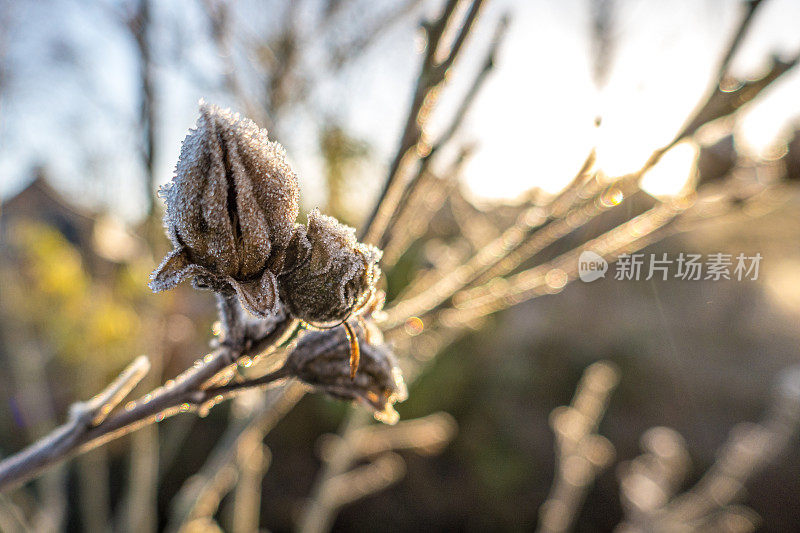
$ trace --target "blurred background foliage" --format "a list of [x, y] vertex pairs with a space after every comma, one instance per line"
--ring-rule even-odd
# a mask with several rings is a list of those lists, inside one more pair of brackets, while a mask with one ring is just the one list
[[[417, 24], [440, 7], [437, 2], [231, 2], [211, 0], [160, 5], [145, 0], [98, 3], [91, 7], [59, 0], [42, 3], [1, 1], [0, 89], [2, 93], [4, 198], [0, 214], [0, 358], [6, 369], [0, 376], [0, 449], [5, 456], [46, 433], [64, 418], [69, 403], [91, 397], [137, 354], [147, 353], [154, 362], [151, 387], [175, 375], [207, 351], [215, 315], [211, 295], [184, 288], [155, 296], [146, 289], [147, 277], [166, 247], [155, 186], [167, 180], [198, 95], [218, 96], [269, 129], [299, 160], [306, 196], [343, 220], [357, 226], [371, 206], [406, 105]], [[332, 529], [360, 531], [457, 530], [532, 530], [555, 475], [555, 440], [547, 418], [556, 407], [569, 404], [584, 368], [601, 359], [615, 362], [622, 378], [598, 431], [614, 444], [618, 462], [639, 455], [639, 437], [652, 426], [670, 426], [684, 436], [693, 462], [684, 487], [700, 479], [736, 422], [758, 419], [769, 405], [773, 381], [797, 361], [800, 312], [800, 196], [790, 187], [780, 199], [757, 213], [708, 222], [645, 248], [644, 253], [762, 253], [764, 270], [757, 281], [616, 281], [611, 275], [591, 284], [573, 283], [560, 292], [496, 314], [431, 360], [424, 349], [414, 354], [425, 369], [398, 410], [404, 420], [443, 411], [453, 415], [459, 431], [447, 447], [403, 454], [406, 473], [395, 485], [342, 509]], [[0, 501], [6, 525], [9, 505], [22, 510], [34, 530], [157, 530], [165, 527], [184, 481], [200, 470], [240, 406], [224, 404], [204, 419], [183, 415], [89, 453]], [[280, 532], [294, 528], [320, 468], [321, 436], [338, 430], [349, 407], [316, 395], [308, 395], [264, 438], [271, 461], [261, 484], [260, 527]], [[516, 202], [480, 198], [462, 183], [386, 282], [392, 297], [420, 270], [458, 261], [497, 235], [546, 184], [525, 177]], [[704, 185], [740, 167], [768, 182], [772, 173], [796, 184], [800, 147], [791, 122], [800, 107], [778, 108], [780, 134], [757, 155], [746, 149], [746, 137], [725, 136], [741, 125], [726, 123], [701, 150], [699, 176]], [[793, 444], [776, 462], [751, 479], [744, 502], [761, 516], [763, 531], [794, 531], [800, 522], [800, 448]], [[610, 531], [624, 517], [615, 467], [602, 471], [575, 520], [576, 531]], [[571, 3], [558, 12], [586, 18], [575, 32], [595, 31], [594, 82], [603, 86], [615, 49], [602, 2]], [[654, 200], [645, 194], [577, 232], [583, 241], [649, 208]], [[64, 95], [55, 102], [47, 92], [16, 98], [36, 76], [64, 82]], [[49, 11], [69, 15], [38, 28], [42, 42], [10, 40]], [[227, 531], [235, 521], [233, 492], [221, 501], [216, 519]], [[40, 136], [31, 150], [18, 150], [27, 133], [57, 119], [64, 124]], [[652, 3], [614, 1], [618, 17], [651, 9]], [[376, 81], [357, 74], [366, 68], [396, 71]], [[389, 133], [364, 133], [376, 123], [358, 116], [376, 114]], [[116, 86], [105, 76], [127, 78], [119, 95], [96, 90]], [[392, 95], [360, 108], [360, 100], [375, 90]], [[105, 46], [105, 30], [114, 44], [106, 56], [81, 53]], [[44, 108], [28, 121], [20, 118], [39, 97]], [[509, 1], [485, 15], [498, 18], [504, 8], [525, 9]], [[703, 9], [731, 13], [734, 8], [710, 1]], [[461, 139], [484, 141], [480, 131], [469, 128]], [[797, 88], [795, 72], [776, 91]], [[78, 35], [95, 20], [99, 28], [87, 35]], [[490, 32], [479, 30], [476, 42], [488, 41]], [[568, 239], [547, 254], [571, 248]], [[120, 40], [126, 53], [114, 64]], [[533, 162], [519, 174], [537, 173]], [[495, 168], [499, 175], [520, 163]], [[699, 9], [692, 21], [708, 15]]]

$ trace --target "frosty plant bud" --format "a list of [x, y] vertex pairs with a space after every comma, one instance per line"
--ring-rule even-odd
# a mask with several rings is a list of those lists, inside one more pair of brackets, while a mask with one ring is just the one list
[[[229, 111], [201, 102], [198, 123], [184, 140], [174, 178], [161, 192], [166, 202], [165, 226], [174, 248], [152, 274], [150, 286], [156, 292], [170, 289], [190, 278], [195, 287], [224, 292], [235, 291], [244, 307], [253, 314], [262, 318], [276, 314], [282, 302], [291, 315], [311, 325], [324, 328], [339, 325], [352, 316], [357, 316], [369, 303], [380, 275], [377, 264], [382, 253], [378, 249], [358, 242], [353, 229], [315, 210], [308, 215], [308, 225], [296, 224], [299, 198], [297, 177], [286, 160], [284, 149], [251, 121]], [[355, 342], [352, 371], [358, 368], [358, 346]]]
[[396, 423], [398, 416], [392, 405], [407, 398], [407, 390], [393, 354], [385, 345], [371, 345], [361, 340], [361, 361], [359, 373], [352, 379], [346, 367], [350, 356], [349, 342], [341, 328], [330, 330], [309, 332], [300, 339], [296, 347], [290, 354], [285, 364], [288, 374], [335, 398], [363, 403], [374, 410], [376, 419], [388, 423]]
[[170, 289], [187, 278], [193, 278], [195, 285], [220, 290], [230, 287], [235, 290], [244, 306], [255, 315], [264, 316], [274, 314], [278, 301], [277, 279], [271, 264], [279, 258], [292, 236], [299, 203], [298, 180], [285, 158], [284, 150], [278, 143], [268, 141], [266, 130], [261, 130], [250, 120], [201, 102], [199, 120], [184, 140], [174, 179], [160, 191], [166, 202], [165, 225], [174, 249], [153, 274], [150, 286], [155, 292]]
[[301, 231], [293, 242], [294, 254], [302, 258], [297, 267], [280, 276], [281, 297], [291, 313], [314, 325], [341, 322], [353, 311], [363, 306], [369, 298], [375, 283], [380, 276], [380, 270], [377, 264], [382, 252], [374, 247], [359, 243], [356, 239], [354, 229], [338, 222], [335, 218], [323, 215], [316, 210], [308, 214], [308, 226], [304, 236]]

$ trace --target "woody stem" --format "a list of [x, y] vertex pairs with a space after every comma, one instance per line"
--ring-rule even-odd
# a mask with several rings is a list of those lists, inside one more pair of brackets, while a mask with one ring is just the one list
[[223, 343], [236, 351], [243, 347], [245, 336], [245, 322], [236, 292], [230, 289], [223, 291], [217, 292], [216, 296], [218, 312], [221, 325]]

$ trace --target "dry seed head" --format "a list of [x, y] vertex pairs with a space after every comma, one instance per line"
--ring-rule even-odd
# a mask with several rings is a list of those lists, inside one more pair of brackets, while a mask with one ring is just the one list
[[281, 301], [293, 316], [314, 325], [335, 325], [356, 313], [369, 302], [380, 274], [378, 263], [381, 253], [378, 249], [357, 242], [354, 229], [314, 210], [308, 216], [308, 225], [295, 224], [299, 200], [297, 177], [286, 161], [284, 150], [251, 121], [229, 111], [201, 102], [199, 120], [184, 140], [174, 179], [161, 190], [166, 202], [165, 226], [174, 248], [152, 275], [150, 286], [156, 292], [170, 289], [189, 277], [196, 287], [222, 291], [235, 290], [244, 307], [257, 316], [266, 317], [277, 314]]
[[375, 247], [359, 243], [356, 238], [354, 229], [338, 222], [335, 218], [323, 215], [316, 209], [308, 214], [308, 225], [304, 235], [299, 231], [290, 246], [288, 256], [295, 258], [293, 266], [287, 262], [286, 272], [279, 277], [281, 298], [293, 315], [314, 325], [340, 323], [365, 304], [374, 291], [380, 272], [378, 265], [382, 252]]
[[308, 332], [299, 340], [296, 347], [289, 355], [285, 364], [289, 374], [320, 391], [339, 399], [355, 401], [365, 404], [375, 411], [375, 417], [383, 422], [396, 423], [397, 415], [393, 408], [393, 403], [407, 399], [407, 391], [394, 355], [386, 345], [369, 345], [359, 334], [359, 341], [361, 348], [361, 360], [358, 373], [351, 380], [350, 371], [350, 347], [342, 327], [328, 330]]
[[272, 314], [276, 309], [278, 292], [275, 274], [267, 267], [286, 248], [292, 236], [299, 203], [298, 180], [285, 158], [284, 149], [277, 143], [269, 141], [266, 130], [261, 130], [252, 121], [215, 106], [201, 102], [198, 123], [184, 140], [174, 179], [160, 191], [166, 202], [165, 227], [175, 248], [152, 275], [150, 286], [155, 292], [170, 289], [185, 279], [193, 277], [197, 285], [219, 290], [227, 286], [235, 289], [245, 307], [256, 315], [265, 316]]

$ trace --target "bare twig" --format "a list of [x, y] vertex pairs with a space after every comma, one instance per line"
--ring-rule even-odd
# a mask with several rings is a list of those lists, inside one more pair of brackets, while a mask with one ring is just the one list
[[[161, 420], [165, 417], [189, 410], [210, 408], [220, 394], [213, 388], [217, 383], [210, 387], [206, 384], [241, 356], [255, 355], [283, 341], [296, 327], [296, 320], [284, 318], [275, 322], [271, 330], [261, 338], [251, 340], [243, 347], [233, 347], [225, 344], [199, 361], [175, 380], [127, 405], [125, 410], [112, 416], [103, 415], [105, 420], [96, 425], [91, 422], [107, 408], [105, 404], [99, 402], [79, 403], [72, 406], [68, 422], [40, 441], [0, 463], [0, 489], [6, 490], [19, 484], [34, 476], [45, 468], [67, 458], [94, 448], [142, 426]], [[112, 386], [102, 392], [99, 397], [108, 399], [112, 403], [119, 400], [119, 395], [109, 389], [126, 389], [141, 378], [143, 369], [150, 366], [146, 359], [138, 358]], [[207, 389], [214, 391], [212, 396]]]
[[[656, 150], [637, 172], [612, 180], [593, 171], [594, 161], [593, 153], [570, 184], [546, 206], [532, 208], [521, 216], [517, 223], [464, 264], [441, 273], [440, 280], [432, 284], [418, 280], [387, 311], [386, 320], [381, 323], [391, 340], [408, 339], [409, 335], [418, 335], [421, 329], [406, 327], [409, 315], [424, 318], [425, 337], [435, 346], [429, 356], [456, 335], [449, 335], [440, 343], [428, 324], [445, 326], [448, 334], [475, 323], [477, 319], [535, 296], [557, 292], [577, 276], [577, 258], [581, 251], [591, 249], [609, 259], [637, 250], [665, 236], [675, 229], [670, 223], [693, 204], [693, 194], [689, 192], [671, 200], [657, 203], [652, 209], [630, 221], [552, 260], [507, 279], [492, 279], [509, 273], [539, 251], [569, 234], [628, 197], [640, 192], [639, 181], [680, 140], [694, 133], [697, 127], [723, 115], [695, 113], [686, 122], [697, 126], [690, 131], [683, 128], [668, 145]], [[368, 238], [380, 243], [387, 242], [390, 251], [394, 245], [386, 231], [392, 224], [389, 214], [397, 211], [398, 205], [410, 204], [415, 191], [407, 189], [409, 170], [416, 161], [425, 162], [430, 144], [424, 142], [424, 130], [406, 127], [401, 147], [390, 170], [390, 177], [370, 220]], [[332, 480], [352, 467], [352, 453], [346, 449], [350, 436], [359, 430], [364, 423], [353, 417], [342, 432], [346, 438], [330, 440], [324, 464], [302, 524], [305, 531], [319, 531], [329, 527], [340, 501], [331, 494]], [[775, 79], [793, 65], [783, 64], [787, 68], [772, 73], [747, 88], [753, 91], [737, 94], [742, 103], [751, 100]], [[734, 37], [724, 56], [723, 63], [725, 70], [742, 37]], [[427, 175], [420, 173], [410, 179], [421, 190]], [[404, 243], [390, 255], [393, 263], [405, 247]], [[412, 106], [411, 118], [415, 117], [420, 108]], [[440, 22], [454, 6], [449, 3]], [[725, 112], [736, 112], [738, 106]], [[425, 85], [419, 80], [418, 89]], [[743, 27], [736, 32], [743, 34]]]
[[[392, 266], [412, 241], [414, 235], [407, 231], [409, 220], [413, 218], [410, 207], [415, 205], [420, 198], [417, 193], [431, 177], [430, 168], [435, 156], [454, 136], [458, 131], [486, 80], [494, 68], [498, 51], [507, 33], [509, 22], [509, 15], [504, 15], [498, 22], [492, 42], [481, 67], [454, 114], [450, 124], [422, 158], [416, 173], [409, 182], [385, 230], [384, 249], [384, 266]], [[402, 231], [392, 232], [393, 227], [401, 227]], [[457, 158], [457, 164], [463, 162], [463, 152], [461, 157]], [[433, 212], [433, 208], [439, 206], [431, 206], [428, 212]]]
[[[367, 27], [361, 29], [353, 39], [345, 43], [335, 46], [331, 54], [334, 69], [341, 69], [360, 56], [382, 35], [391, 27], [414, 11], [422, 4], [424, 0], [404, 0], [390, 12]], [[329, 22], [331, 17], [324, 19]]]
[[426, 126], [438, 97], [440, 87], [462, 48], [479, 13], [484, 0], [472, 0], [468, 12], [452, 42], [444, 41], [449, 35], [447, 31], [453, 22], [460, 0], [448, 0], [441, 15], [434, 21], [423, 25], [427, 39], [425, 55], [410, 109], [398, 149], [389, 169], [389, 175], [373, 211], [363, 228], [363, 242], [380, 244], [389, 221], [408, 184], [410, 166], [430, 151], [430, 145], [426, 137]]
[[557, 533], [569, 531], [589, 488], [599, 473], [614, 460], [614, 446], [604, 437], [597, 434], [597, 428], [605, 412], [609, 396], [619, 381], [619, 370], [608, 361], [599, 361], [585, 370], [570, 406], [556, 408], [550, 416], [550, 423], [556, 436], [556, 473], [550, 493], [540, 510], [539, 531], [543, 533]]
[[102, 392], [91, 399], [86, 404], [86, 408], [97, 413], [91, 420], [92, 425], [99, 425], [106, 419], [112, 410], [124, 400], [149, 371], [151, 366], [150, 362], [146, 356], [139, 356], [122, 371]]
[[726, 47], [718, 68], [715, 80], [715, 85], [719, 85], [729, 70], [731, 62], [750, 26], [757, 9], [762, 4], [763, 0], [743, 0], [740, 5], [742, 10], [741, 18], [736, 30], [733, 34], [729, 43]]
[[[688, 119], [687, 124], [669, 144], [655, 151], [638, 171], [616, 180], [608, 180], [589, 172], [591, 165], [583, 168], [569, 186], [562, 191], [545, 209], [535, 207], [522, 214], [516, 224], [483, 248], [470, 260], [446, 273], [436, 282], [417, 294], [409, 290], [410, 295], [387, 310], [387, 318], [383, 325], [387, 328], [397, 327], [410, 316], [420, 316], [441, 307], [458, 292], [466, 288], [474, 281], [485, 284], [510, 272], [524, 261], [559, 239], [573, 232], [604, 212], [618, 205], [637, 191], [642, 177], [655, 166], [664, 154], [681, 140], [693, 134], [702, 125], [736, 111], [743, 104], [752, 100], [776, 79], [797, 64], [799, 56], [787, 62], [775, 60], [769, 73], [758, 80], [746, 82], [735, 91], [723, 91], [717, 83], [714, 90]], [[757, 6], [751, 4], [724, 55], [720, 70], [723, 76]], [[521, 301], [514, 297], [513, 304]]]
[[235, 489], [232, 526], [233, 533], [248, 533], [258, 530], [261, 508], [261, 487], [264, 475], [268, 469], [271, 459], [270, 451], [261, 441], [258, 434], [241, 441], [237, 451], [237, 462], [239, 469], [239, 479]]
[[[384, 250], [382, 264], [385, 269], [395, 265], [410, 244], [423, 235], [428, 228], [428, 224], [456, 186], [462, 170], [472, 154], [473, 146], [461, 148], [459, 153], [449, 167], [436, 176], [432, 170], [420, 168], [420, 178], [411, 192], [406, 206], [397, 216], [396, 222], [392, 225], [403, 229], [403, 231], [393, 232]], [[403, 292], [397, 299], [402, 299], [413, 293], [411, 287], [417, 283], [415, 279]]]
[[483, 316], [512, 306], [537, 296], [556, 293], [563, 289], [571, 280], [577, 279], [578, 257], [584, 250], [590, 250], [609, 260], [614, 260], [620, 255], [638, 250], [653, 242], [661, 236], [657, 231], [670, 222], [692, 203], [684, 199], [678, 199], [671, 202], [661, 203], [639, 216], [613, 229], [577, 248], [559, 256], [551, 261], [517, 274], [506, 280], [500, 279], [495, 284], [491, 282], [454, 297], [455, 306], [440, 312], [435, 319], [448, 326], [463, 325]]
[[234, 484], [222, 483], [221, 479], [230, 479], [236, 469], [236, 455], [239, 442], [250, 439], [260, 441], [274, 426], [304, 395], [305, 387], [298, 383], [294, 382], [281, 387], [268, 391], [261, 406], [243, 418], [234, 420], [220, 439], [202, 469], [184, 484], [173, 503], [168, 531], [178, 531], [193, 520], [200, 517], [213, 515], [219, 502]]
[[[440, 448], [448, 443], [454, 437], [457, 430], [457, 424], [451, 415], [440, 411], [420, 418], [404, 421], [395, 426], [373, 425], [362, 427], [354, 430], [350, 436], [348, 446], [354, 459], [373, 456], [389, 451], [412, 450], [427, 453], [434, 453]], [[320, 442], [320, 453], [323, 460], [327, 461], [333, 457], [335, 448], [338, 444], [343, 443], [342, 437], [335, 435], [329, 435]]]
[[734, 88], [725, 87], [718, 85], [693, 115], [684, 128], [676, 137], [673, 144], [692, 135], [704, 125], [720, 118], [728, 116], [734, 113], [743, 106], [751, 101], [773, 82], [795, 67], [800, 59], [800, 53], [787, 60], [773, 57], [768, 72], [758, 79], [743, 81], [734, 80], [731, 84]]
[[125, 21], [135, 42], [138, 55], [138, 61], [140, 89], [139, 102], [139, 117], [141, 129], [143, 136], [141, 143], [141, 153], [145, 173], [146, 213], [151, 216], [155, 212], [156, 204], [155, 176], [156, 122], [154, 70], [151, 37], [152, 16], [150, 0], [139, 0], [136, 6], [136, 10], [132, 17]]
[[30, 477], [46, 466], [59, 460], [76, 447], [81, 434], [91, 425], [93, 420], [101, 416], [106, 404], [102, 403], [103, 399], [110, 403], [118, 401], [116, 391], [133, 387], [149, 368], [149, 363], [144, 356], [138, 358], [125, 369], [121, 375], [102, 392], [88, 402], [75, 404], [71, 407], [68, 422], [55, 430], [49, 435], [25, 450], [4, 460], [0, 465], [0, 487], [7, 488]]
[[[785, 449], [800, 429], [800, 369], [793, 367], [784, 372], [776, 388], [776, 399], [762, 422], [736, 425], [730, 433], [728, 440], [722, 447], [715, 462], [693, 488], [671, 499], [673, 490], [682, 480], [688, 460], [682, 448], [682, 440], [661, 428], [660, 451], [678, 450], [672, 453], [678, 460], [653, 455], [655, 451], [649, 451], [652, 460], [637, 459], [622, 472], [623, 498], [626, 504], [626, 519], [618, 530], [632, 533], [648, 531], [660, 532], [673, 531], [720, 531], [719, 522], [723, 516], [733, 512], [741, 524], [740, 531], [753, 531], [758, 521], [751, 511], [731, 505], [741, 497], [746, 483], [771, 462]], [[665, 445], [665, 437], [669, 437], [670, 445]]]
[[[298, 526], [298, 531], [305, 533], [319, 533], [329, 530], [338, 511], [342, 506], [379, 491], [399, 480], [405, 471], [404, 463], [401, 457], [392, 451], [410, 449], [430, 453], [439, 449], [452, 439], [456, 430], [455, 421], [448, 414], [440, 413], [414, 420], [403, 421], [395, 426], [381, 426], [365, 427], [367, 419], [360, 411], [351, 411], [344, 424], [340, 437], [330, 436], [322, 442], [323, 466], [311, 497]], [[371, 459], [366, 465], [353, 468], [356, 462], [365, 459]]]

